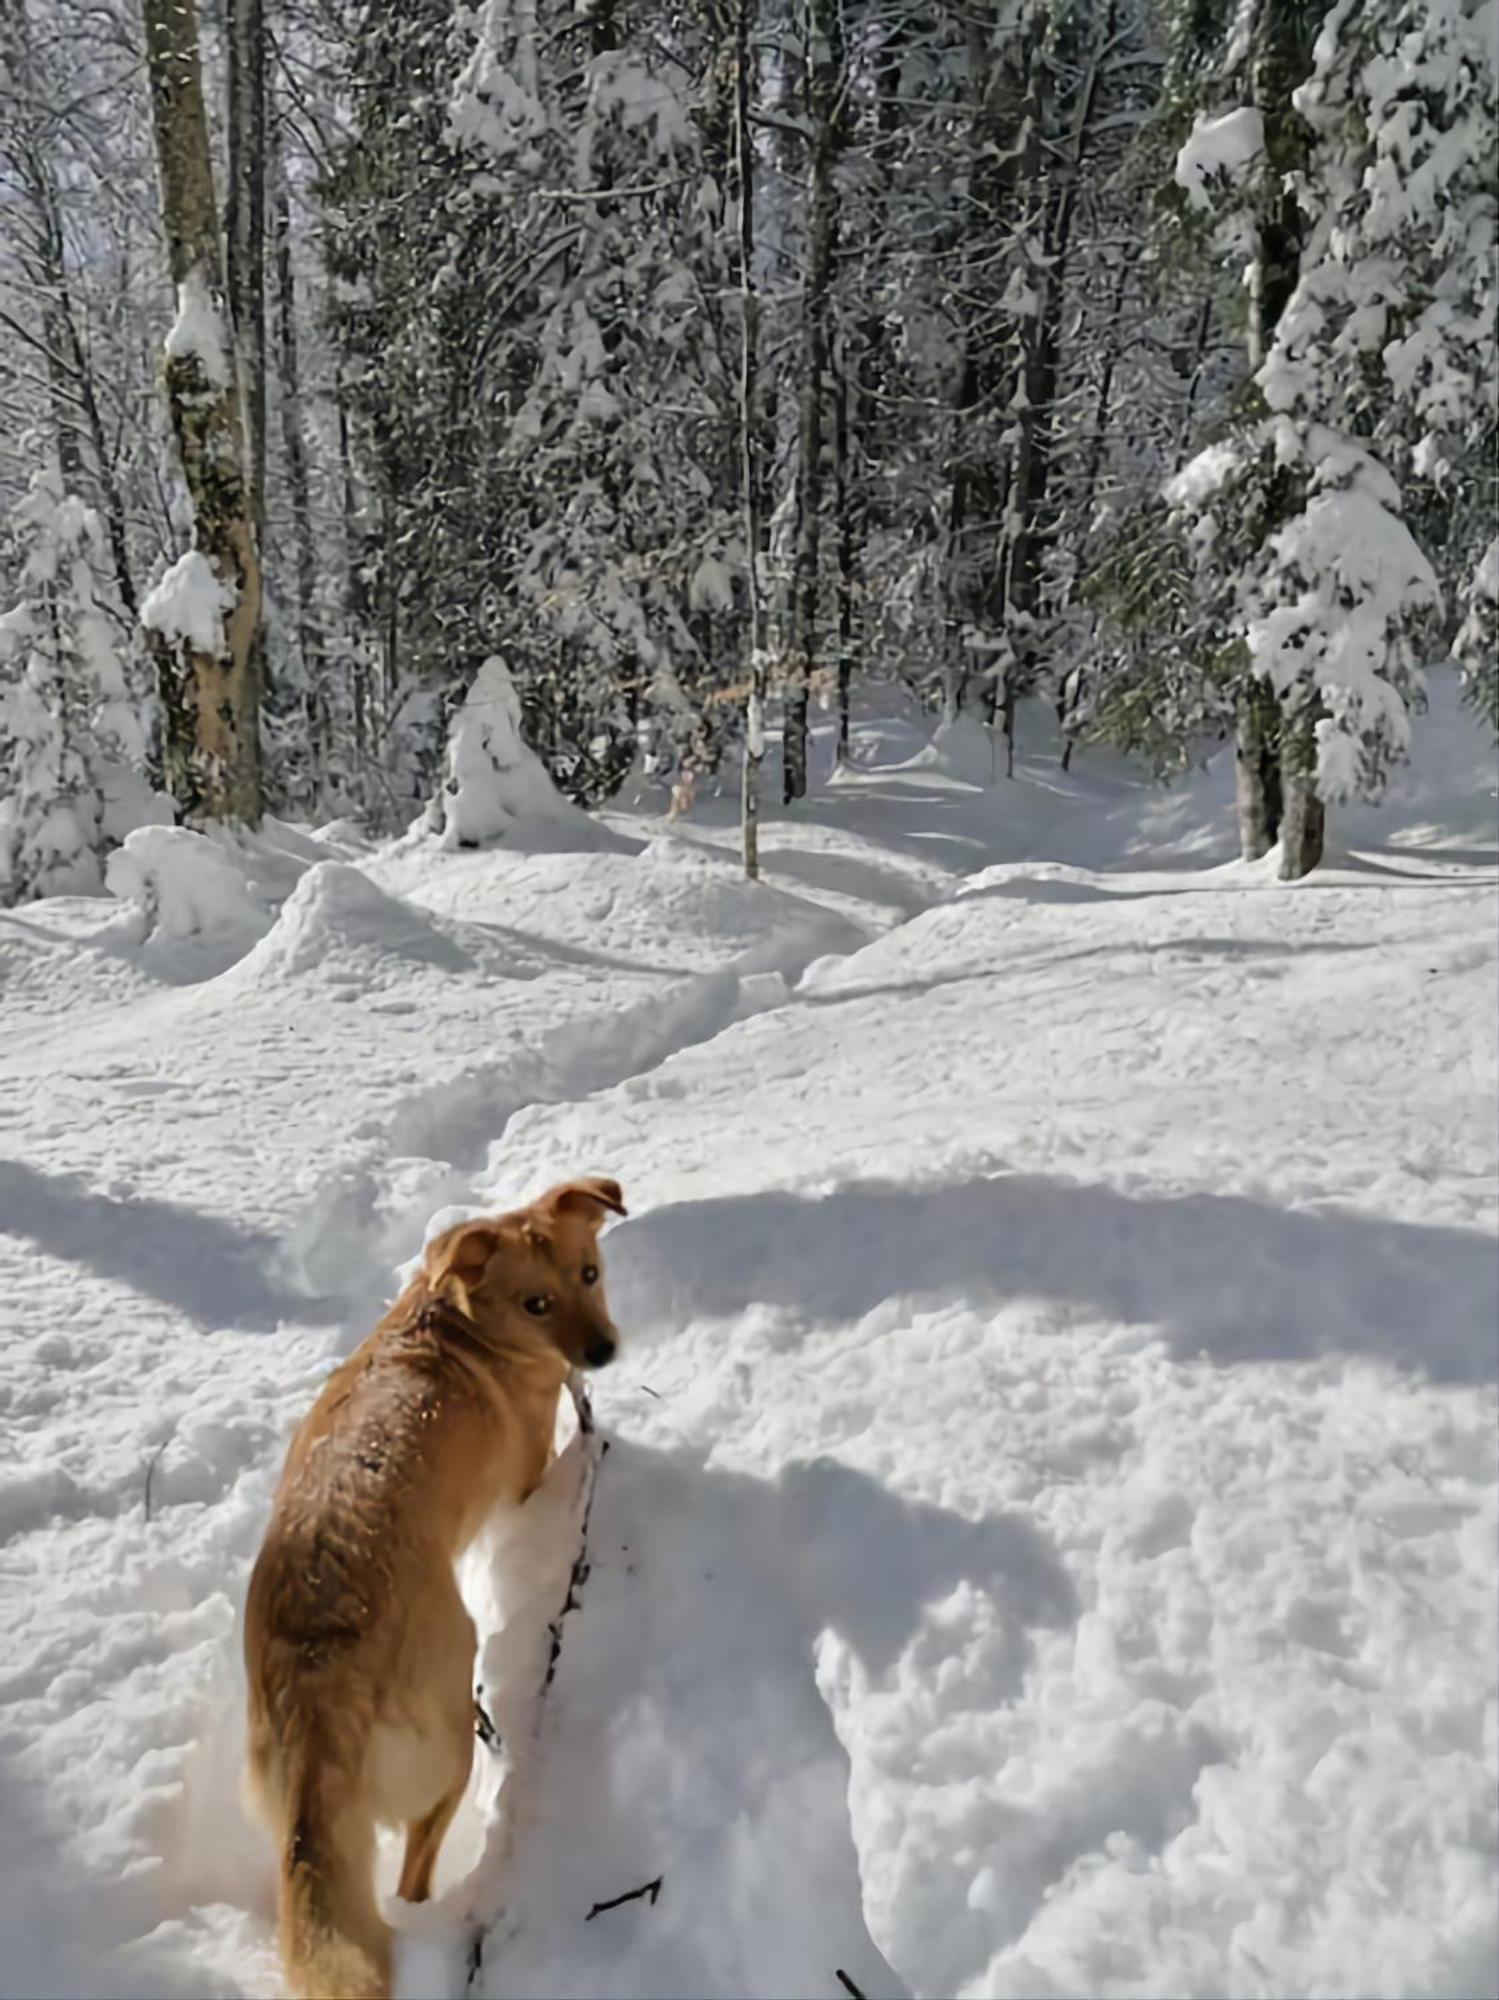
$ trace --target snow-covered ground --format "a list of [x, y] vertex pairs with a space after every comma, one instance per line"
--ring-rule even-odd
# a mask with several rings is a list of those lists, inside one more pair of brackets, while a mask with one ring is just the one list
[[[270, 1857], [238, 1806], [240, 1601], [285, 1438], [332, 1359], [360, 1339], [435, 1215], [521, 1198], [575, 1168], [618, 1174], [633, 1212], [607, 1239], [611, 1299], [629, 1349], [595, 1389], [604, 1434], [583, 1582], [546, 1700], [540, 1672], [576, 1550], [578, 1452], [470, 1565], [487, 1693], [512, 1754], [479, 1753], [474, 1782], [404, 1968], [411, 1992], [663, 1996], [877, 1995], [1483, 1995], [1497, 1991], [1496, 1101], [1496, 773], [1477, 726], [1440, 687], [1410, 770], [1383, 811], [1341, 815], [1333, 864], [1295, 888], [1234, 863], [1224, 768], [1162, 796], [1112, 765], [976, 785], [971, 741], [930, 747], [903, 721], [865, 728], [866, 767], [766, 829], [767, 885], [739, 881], [725, 805], [676, 827], [621, 812], [597, 852], [445, 851], [436, 836], [381, 849], [280, 828], [204, 859], [158, 828], [114, 877], [133, 903], [58, 899], [0, 915], [0, 1985], [14, 1995], [274, 1994]], [[659, 1895], [588, 1912], [659, 1877]]]

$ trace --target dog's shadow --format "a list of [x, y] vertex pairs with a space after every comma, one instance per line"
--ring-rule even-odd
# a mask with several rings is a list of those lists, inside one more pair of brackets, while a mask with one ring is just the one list
[[[511, 1826], [504, 1882], [484, 1886], [510, 1913], [489, 1939], [477, 1992], [668, 1996], [733, 1991], [839, 1995], [839, 1967], [871, 1998], [905, 1991], [867, 1931], [849, 1804], [850, 1766], [818, 1683], [833, 1632], [873, 1683], [888, 1679], [928, 1608], [963, 1586], [992, 1600], [1000, 1643], [986, 1648], [986, 1703], [1014, 1698], [1030, 1661], [1033, 1628], [1075, 1620], [1076, 1593], [1054, 1550], [1029, 1522], [1001, 1515], [975, 1521], [899, 1495], [852, 1467], [824, 1460], [790, 1466], [774, 1481], [711, 1466], [689, 1451], [660, 1450], [616, 1437], [600, 1472], [578, 1609], [562, 1621], [562, 1645], [532, 1772]], [[592, 1908], [661, 1876], [661, 1893], [588, 1917]]]

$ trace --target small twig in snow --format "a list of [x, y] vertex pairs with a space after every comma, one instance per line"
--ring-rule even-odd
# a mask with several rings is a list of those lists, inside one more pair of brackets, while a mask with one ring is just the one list
[[152, 1519], [152, 1487], [156, 1467], [171, 1440], [172, 1433], [169, 1432], [149, 1457], [146, 1463], [144, 1494], [144, 1519], [148, 1524]]
[[659, 1875], [651, 1881], [612, 1899], [595, 1903], [587, 1914], [584, 1921], [591, 1921], [598, 1915], [635, 1900], [647, 1899], [653, 1907], [656, 1903], [663, 1887], [664, 1875]]
[[838, 1981], [853, 2000], [866, 2000], [866, 1996], [842, 1968], [835, 1968], [835, 1975]]
[[467, 1976], [465, 1982], [465, 1992], [471, 1992], [483, 1966], [485, 1933], [481, 1927], [473, 1932], [469, 1945]]

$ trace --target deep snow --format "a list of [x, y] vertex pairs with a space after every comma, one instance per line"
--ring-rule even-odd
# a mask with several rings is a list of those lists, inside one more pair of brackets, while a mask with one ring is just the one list
[[[456, 851], [419, 836], [374, 853], [339, 829], [192, 848], [157, 831], [114, 876], [124, 901], [58, 899], [0, 915], [0, 1630], [0, 1989], [19, 1994], [272, 1994], [269, 1856], [239, 1814], [238, 1608], [285, 1438], [333, 1357], [356, 1343], [433, 1222], [587, 1168], [620, 1175], [633, 1212], [607, 1239], [611, 1296], [629, 1349], [595, 1389], [604, 1436], [583, 1581], [546, 1700], [536, 1698], [578, 1542], [580, 1445], [468, 1566], [487, 1693], [510, 1756], [478, 1755], [474, 1782], [406, 1966], [412, 1992], [463, 1991], [471, 1916], [485, 1923], [476, 1994], [723, 1995], [884, 1994], [1486, 1994], [1496, 1983], [1496, 1720], [1495, 771], [1476, 726], [1442, 686], [1388, 807], [1339, 816], [1333, 865], [1296, 888], [1231, 862], [1226, 770], [1159, 795], [1114, 765], [975, 784], [974, 747], [886, 719], [861, 732], [864, 765], [764, 832], [767, 885], [737, 879], [726, 802], [668, 830], [640, 812], [609, 816], [607, 852]], [[660, 1899], [588, 1911], [660, 1875]]]

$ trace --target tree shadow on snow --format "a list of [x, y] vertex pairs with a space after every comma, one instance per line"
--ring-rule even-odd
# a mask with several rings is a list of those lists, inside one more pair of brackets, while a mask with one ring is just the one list
[[273, 1236], [241, 1230], [221, 1218], [149, 1196], [110, 1197], [91, 1190], [74, 1175], [49, 1176], [21, 1162], [0, 1159], [0, 1234], [27, 1239], [46, 1254], [87, 1267], [98, 1277], [122, 1283], [178, 1311], [203, 1328], [272, 1329], [281, 1319], [320, 1325], [338, 1317], [337, 1304], [309, 1296], [276, 1279], [278, 1247]]
[[[985, 1650], [986, 1702], [1013, 1700], [1032, 1659], [1032, 1628], [1074, 1623], [1080, 1607], [1071, 1581], [1048, 1540], [1024, 1518], [1000, 1515], [974, 1520], [902, 1496], [849, 1466], [825, 1460], [790, 1465], [773, 1481], [715, 1468], [691, 1450], [655, 1450], [616, 1436], [600, 1471], [578, 1613], [564, 1622], [559, 1673], [548, 1703], [547, 1739], [503, 1894], [525, 1921], [484, 1953], [497, 1991], [662, 1996], [749, 1992], [839, 1995], [838, 1966], [872, 1999], [905, 1990], [865, 1927], [858, 1857], [849, 1818], [849, 1764], [818, 1682], [820, 1634], [833, 1631], [877, 1682], [921, 1627], [923, 1612], [965, 1583], [998, 1604], [1003, 1637]], [[630, 1902], [588, 1921], [591, 1907], [662, 1875], [659, 1903]]]
[[1180, 1360], [1201, 1355], [1221, 1364], [1299, 1360], [1337, 1353], [1384, 1361], [1441, 1382], [1486, 1382], [1499, 1371], [1499, 1244], [1475, 1231], [1365, 1217], [1335, 1209], [1291, 1211], [1239, 1196], [1126, 1194], [1104, 1186], [1034, 1175], [1008, 1175], [922, 1189], [870, 1180], [821, 1197], [776, 1192], [676, 1205], [644, 1214], [619, 1229], [609, 1243], [611, 1292], [621, 1324], [657, 1327], [705, 1316], [735, 1316], [754, 1301], [785, 1307], [812, 1320], [855, 1321], [888, 1298], [925, 1296], [987, 1308], [1029, 1296], [1072, 1302], [1086, 1314], [1159, 1329]]

